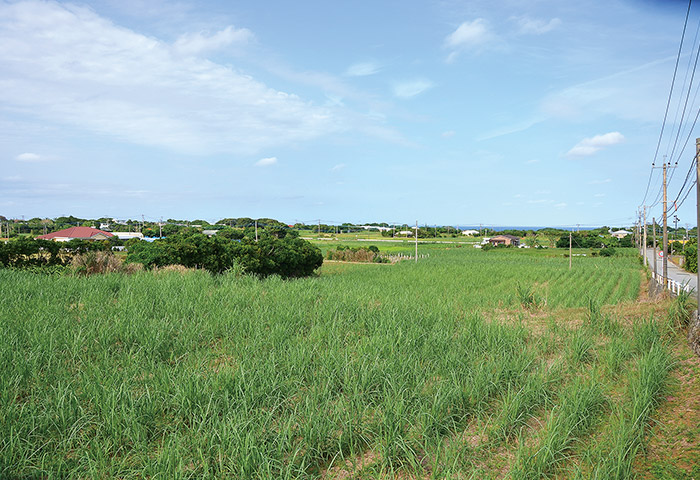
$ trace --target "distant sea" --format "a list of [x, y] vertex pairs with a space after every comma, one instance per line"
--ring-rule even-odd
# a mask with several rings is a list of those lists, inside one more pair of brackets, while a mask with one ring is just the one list
[[493, 226], [489, 225], [477, 226], [472, 225], [470, 226], [459, 226], [456, 227], [462, 230], [466, 230], [470, 229], [477, 230], [485, 228], [496, 231], [513, 230], [534, 230], [536, 231], [545, 228], [554, 228], [562, 230], [569, 230], [573, 231], [582, 230], [592, 230], [601, 227], [586, 227], [582, 226], [580, 227], [572, 226], [562, 227], [532, 226]]

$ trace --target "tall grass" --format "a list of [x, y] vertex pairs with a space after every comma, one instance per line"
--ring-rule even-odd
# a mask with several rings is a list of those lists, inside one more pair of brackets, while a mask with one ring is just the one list
[[[52, 277], [0, 269], [0, 337], [0, 477], [247, 478], [317, 478], [335, 464], [373, 452], [375, 469], [386, 472], [432, 468], [434, 472], [467, 471], [470, 459], [464, 449], [443, 449], [445, 439], [456, 438], [475, 421], [492, 424], [494, 441], [510, 443], [542, 407], [553, 411], [531, 464], [519, 453], [518, 468], [527, 474], [556, 471], [575, 438], [580, 438], [601, 409], [600, 390], [590, 383], [569, 381], [571, 372], [545, 366], [539, 341], [526, 325], [488, 320], [494, 310], [523, 308], [513, 292], [518, 282], [547, 290], [547, 308], [554, 319], [559, 308], [586, 306], [579, 290], [593, 271], [620, 271], [615, 285], [632, 285], [639, 280], [638, 268], [628, 259], [595, 259], [570, 273], [564, 259], [510, 252], [479, 252], [464, 248], [432, 252], [427, 261], [382, 267], [370, 265], [327, 265], [319, 277], [285, 282], [276, 276], [263, 280], [231, 273], [215, 276], [199, 271]], [[634, 298], [632, 286], [628, 297], [593, 288], [592, 294], [600, 304]], [[652, 327], [641, 323], [635, 353], [654, 343], [644, 337]], [[579, 348], [578, 360], [598, 358], [594, 342]], [[550, 331], [555, 342], [566, 329]]]
[[511, 478], [518, 479], [538, 479], [549, 475], [557, 470], [560, 465], [564, 463], [567, 458], [566, 454], [577, 439], [588, 431], [605, 403], [604, 395], [599, 384], [594, 381], [585, 382], [577, 380], [570, 384], [562, 394], [560, 405], [553, 409], [536, 444], [529, 447], [524, 440], [520, 441], [523, 446], [519, 449], [514, 467], [511, 473]]

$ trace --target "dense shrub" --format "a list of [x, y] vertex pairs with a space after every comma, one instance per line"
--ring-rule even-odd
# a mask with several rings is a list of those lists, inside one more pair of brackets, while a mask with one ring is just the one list
[[685, 259], [684, 265], [684, 269], [688, 271], [693, 273], [697, 273], [697, 241], [690, 241], [685, 244], [683, 252]]
[[75, 239], [68, 242], [56, 242], [48, 240], [38, 239], [21, 238], [4, 243], [0, 243], [0, 266], [4, 267], [37, 269], [41, 267], [62, 266], [69, 264], [74, 256], [84, 254], [91, 251], [102, 251], [110, 249], [109, 241], [92, 241]]
[[244, 272], [264, 276], [277, 274], [285, 278], [311, 275], [324, 261], [319, 249], [305, 240], [288, 235], [281, 238], [263, 232], [258, 242], [248, 236], [239, 240], [216, 236], [210, 238], [201, 234], [176, 235], [150, 243], [140, 242], [130, 248], [127, 257], [128, 263], [140, 263], [149, 268], [170, 265], [180, 265], [190, 268], [202, 268], [214, 273], [221, 273], [232, 268], [241, 268]]

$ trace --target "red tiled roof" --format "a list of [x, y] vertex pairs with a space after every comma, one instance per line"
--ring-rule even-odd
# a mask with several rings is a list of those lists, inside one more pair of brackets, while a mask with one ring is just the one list
[[114, 236], [112, 233], [89, 227], [72, 227], [37, 237], [39, 239], [51, 240], [57, 237], [83, 239], [89, 239], [99, 234], [102, 234], [108, 237]]

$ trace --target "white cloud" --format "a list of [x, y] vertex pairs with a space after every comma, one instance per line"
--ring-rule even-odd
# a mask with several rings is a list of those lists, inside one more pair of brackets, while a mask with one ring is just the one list
[[525, 164], [534, 164], [539, 163], [542, 161], [538, 159], [531, 159], [527, 161], [526, 160]]
[[367, 76], [375, 74], [379, 72], [380, 68], [376, 63], [372, 62], [364, 62], [351, 65], [346, 71], [346, 75], [351, 76]]
[[41, 161], [42, 157], [38, 154], [32, 153], [26, 152], [28, 153], [23, 153], [18, 155], [15, 157], [17, 161], [26, 162], [34, 162]]
[[342, 163], [336, 165], [331, 168], [331, 171], [336, 172], [341, 170], [345, 168], [346, 166], [347, 165]]
[[589, 138], [585, 138], [565, 154], [568, 156], [589, 156], [594, 154], [603, 148], [609, 146], [621, 143], [625, 140], [624, 136], [618, 132], [612, 132], [600, 135]]
[[185, 55], [196, 55], [204, 52], [218, 50], [233, 44], [247, 44], [253, 37], [252, 32], [246, 28], [236, 29], [232, 26], [225, 27], [225, 29], [210, 35], [205, 32], [183, 34], [173, 43], [173, 48], [179, 53]]
[[605, 197], [606, 195], [602, 193], [597, 193], [599, 194], [595, 194], [594, 197]]
[[548, 21], [540, 19], [535, 19], [525, 16], [521, 17], [511, 17], [518, 25], [520, 34], [531, 34], [540, 35], [548, 32], [558, 27], [563, 22], [558, 18], [553, 18]]
[[259, 160], [259, 161], [254, 164], [256, 165], [254, 166], [263, 167], [274, 165], [279, 161], [276, 157], [266, 157], [268, 158], [263, 158]]
[[561, 202], [563, 203], [558, 203], [553, 206], [556, 208], [565, 208], [567, 205], [567, 203]]
[[492, 38], [492, 34], [485, 20], [480, 17], [470, 22], [464, 22], [452, 33], [446, 37], [445, 42], [446, 46], [454, 49], [461, 48], [469, 48], [483, 44]]
[[444, 132], [440, 135], [444, 138], [450, 138], [454, 136], [456, 132], [453, 130], [449, 130]]
[[496, 37], [492, 32], [487, 22], [483, 18], [478, 18], [470, 22], [464, 22], [453, 32], [445, 38], [444, 45], [452, 51], [446, 59], [447, 63], [453, 62], [457, 57], [461, 51], [469, 50], [474, 51], [482, 48], [488, 43], [493, 41]]
[[[2, 74], [0, 93], [0, 105], [15, 112], [132, 143], [162, 147], [184, 153], [201, 154], [231, 152], [250, 154], [273, 146], [312, 139], [344, 128], [332, 110], [313, 105], [292, 94], [275, 90], [232, 68], [194, 56], [181, 57], [170, 44], [115, 25], [90, 9], [69, 4], [27, 1], [18, 3], [0, 3], [0, 70]], [[190, 51], [222, 45], [241, 36], [241, 30], [229, 30], [215, 35], [180, 43]]]
[[425, 80], [418, 79], [411, 81], [398, 84], [394, 86], [394, 95], [401, 98], [409, 98], [417, 95], [427, 90], [433, 86], [432, 82]]
[[600, 180], [594, 180], [589, 182], [589, 184], [594, 185], [598, 185], [610, 183], [613, 181], [609, 178], [606, 179]]

